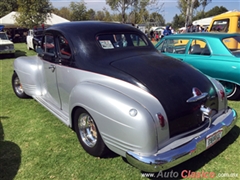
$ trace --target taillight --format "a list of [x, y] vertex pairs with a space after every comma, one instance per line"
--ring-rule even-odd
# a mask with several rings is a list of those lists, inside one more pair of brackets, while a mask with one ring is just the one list
[[156, 115], [158, 116], [159, 122], [161, 127], [164, 127], [165, 125], [165, 121], [164, 117], [160, 114]]
[[219, 93], [222, 100], [225, 98], [225, 91], [224, 90], [220, 90]]

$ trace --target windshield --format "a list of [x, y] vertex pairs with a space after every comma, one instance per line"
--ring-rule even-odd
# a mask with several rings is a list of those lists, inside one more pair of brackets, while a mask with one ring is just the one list
[[240, 57], [240, 36], [232, 36], [234, 37], [224, 38], [222, 41], [224, 44], [229, 50], [230, 52], [231, 50], [232, 54], [238, 57]]
[[130, 47], [143, 46], [147, 46], [147, 44], [138, 34], [124, 33], [113, 33], [115, 34], [110, 34], [98, 35], [96, 38], [100, 45], [103, 49], [108, 49], [123, 48]]
[[0, 33], [0, 39], [3, 40], [8, 40], [8, 38], [6, 34], [7, 33]]

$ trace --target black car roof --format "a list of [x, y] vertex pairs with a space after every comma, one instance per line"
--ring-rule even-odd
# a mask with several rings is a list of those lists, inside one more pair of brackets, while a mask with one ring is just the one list
[[121, 31], [136, 31], [136, 29], [135, 27], [120, 23], [109, 22], [97, 21], [71, 21], [73, 22], [69, 22], [57, 24], [52, 26], [47, 29], [51, 30], [52, 29], [62, 31], [66, 31], [66, 29], [69, 33], [79, 31], [77, 32], [86, 33], [98, 33], [102, 31], [106, 32], [106, 30], [110, 32], [119, 31], [121, 28]]
[[[46, 32], [52, 32], [56, 31], [62, 33], [69, 42], [70, 45], [74, 52], [76, 59], [84, 59], [84, 61], [104, 61], [108, 63], [118, 59], [122, 59], [131, 56], [135, 56], [151, 52], [155, 52], [156, 50], [153, 45], [148, 39], [145, 34], [135, 27], [120, 23], [107, 22], [97, 21], [75, 21], [71, 22], [63, 23], [54, 25], [46, 29]], [[145, 40], [148, 45], [143, 47], [138, 47], [113, 49], [107, 50], [109, 49], [103, 49], [98, 43], [95, 36], [105, 33], [113, 34], [116, 33], [126, 33], [130, 33], [137, 34]]]

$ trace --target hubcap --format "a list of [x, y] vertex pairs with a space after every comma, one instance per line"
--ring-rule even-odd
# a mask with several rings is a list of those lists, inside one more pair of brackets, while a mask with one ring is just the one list
[[22, 86], [18, 77], [16, 77], [14, 81], [14, 85], [15, 89], [18, 94], [23, 94], [24, 91], [23, 90]]
[[82, 113], [79, 118], [78, 121], [78, 126], [80, 134], [82, 140], [87, 146], [92, 147], [96, 144], [97, 140], [97, 132], [96, 127], [92, 118], [86, 113]]

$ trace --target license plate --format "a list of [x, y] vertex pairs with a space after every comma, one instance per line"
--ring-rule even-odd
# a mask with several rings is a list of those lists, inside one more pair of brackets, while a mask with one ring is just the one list
[[222, 129], [220, 129], [210, 134], [206, 137], [206, 148], [208, 148], [212, 146], [221, 139], [222, 135]]

